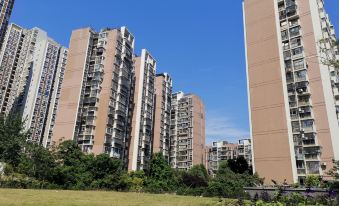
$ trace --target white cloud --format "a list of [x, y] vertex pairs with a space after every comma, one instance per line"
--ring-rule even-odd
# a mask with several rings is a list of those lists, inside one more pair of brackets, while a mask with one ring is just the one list
[[248, 138], [250, 136], [248, 131], [241, 129], [232, 123], [231, 119], [222, 114], [222, 112], [207, 112], [206, 119], [206, 144], [210, 144], [212, 141], [216, 141], [225, 140], [231, 142], [235, 142], [240, 139], [244, 138]]

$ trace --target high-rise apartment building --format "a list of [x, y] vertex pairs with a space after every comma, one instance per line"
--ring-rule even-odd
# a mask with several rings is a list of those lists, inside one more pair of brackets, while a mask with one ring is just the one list
[[237, 156], [240, 157], [244, 157], [244, 158], [248, 163], [251, 167], [252, 163], [253, 165], [252, 160], [252, 148], [251, 139], [242, 139], [238, 141], [237, 146]]
[[286, 179], [288, 183], [298, 182], [303, 183], [306, 176], [312, 174], [327, 177], [328, 170], [332, 168], [332, 159], [339, 159], [339, 137], [338, 114], [339, 97], [338, 88], [338, 69], [324, 64], [323, 59], [324, 55], [321, 48], [326, 47], [334, 59], [336, 51], [332, 47], [335, 36], [333, 27], [325, 11], [323, 0], [244, 0], [244, 19], [247, 57], [247, 68], [250, 116], [253, 150], [253, 169], [270, 184], [271, 179], [282, 182]]
[[154, 108], [155, 82], [156, 64], [155, 60], [147, 50], [143, 49], [140, 57], [135, 57], [135, 77], [134, 84], [133, 109], [131, 125], [131, 132], [129, 140], [128, 149], [128, 170], [132, 171], [137, 170], [148, 170], [152, 152], [153, 132], [153, 126], [154, 118], [153, 114]]
[[4, 40], [7, 29], [7, 28], [12, 11], [14, 4], [14, 0], [1, 0], [0, 3], [0, 47], [1, 49]]
[[77, 141], [83, 152], [97, 154], [106, 153], [113, 157], [124, 159], [127, 154], [126, 148], [129, 131], [128, 127], [129, 115], [129, 107], [133, 74], [134, 37], [125, 27], [114, 29], [104, 29], [99, 32], [96, 32], [89, 28], [78, 29], [72, 32], [70, 43], [69, 56], [64, 76], [64, 81], [62, 86], [60, 95], [58, 113], [53, 131], [53, 141], [57, 143], [61, 140], [73, 139]]
[[223, 141], [213, 142], [211, 146], [206, 147], [207, 151], [207, 168], [210, 174], [216, 174], [217, 171], [220, 164], [220, 162], [238, 158], [238, 157], [242, 157], [247, 161], [249, 165], [252, 165], [252, 159], [251, 140], [249, 139], [242, 139], [235, 143], [230, 143], [226, 141]]
[[170, 133], [171, 135], [170, 139], [171, 144], [170, 153], [170, 163], [172, 167], [181, 170], [186, 170], [190, 168], [194, 165], [205, 164], [205, 114], [204, 105], [201, 99], [197, 96], [193, 94], [189, 94], [185, 95], [181, 92], [173, 94], [172, 98], [171, 121], [171, 129]]
[[184, 93], [182, 92], [172, 93], [171, 104], [171, 112], [170, 116], [171, 120], [170, 125], [170, 153], [169, 162], [172, 168], [176, 168], [177, 157], [178, 147], [177, 149], [178, 144], [177, 137], [178, 126], [177, 121], [178, 123], [178, 117], [179, 101], [182, 97], [183, 99]]
[[207, 155], [208, 163], [207, 168], [210, 174], [216, 174], [217, 171], [219, 167], [220, 162], [225, 161], [232, 159], [236, 159], [238, 156], [238, 150], [237, 152], [238, 145], [233, 143], [230, 143], [226, 141], [220, 141], [218, 142], [213, 142], [211, 147], [209, 147], [208, 156]]
[[[54, 121], [52, 117], [56, 115], [56, 110], [51, 109], [57, 107], [58, 101], [58, 91], [62, 83], [63, 73], [65, 67], [65, 63], [67, 59], [67, 50], [47, 36], [46, 32], [38, 28], [28, 30], [12, 23], [8, 28], [0, 55], [0, 101], [1, 113], [7, 115], [12, 112], [20, 114], [25, 122], [25, 128], [30, 130], [31, 134], [30, 140], [42, 144], [51, 136], [49, 130]], [[58, 81], [58, 85], [53, 83]]]
[[53, 92], [51, 95], [50, 104], [48, 114], [52, 114], [48, 116], [46, 120], [45, 119], [46, 123], [45, 130], [42, 144], [44, 147], [48, 147], [51, 145], [53, 137], [53, 131], [56, 119], [56, 117], [58, 110], [60, 95], [62, 85], [64, 78], [65, 71], [67, 62], [68, 51], [69, 50], [62, 47], [60, 50], [58, 61], [57, 70], [55, 76], [53, 80]]
[[172, 87], [172, 80], [170, 76], [166, 73], [158, 74], [156, 76], [155, 96], [154, 117], [153, 140], [153, 153], [162, 153], [165, 159], [169, 161], [170, 136], [170, 117], [171, 109]]

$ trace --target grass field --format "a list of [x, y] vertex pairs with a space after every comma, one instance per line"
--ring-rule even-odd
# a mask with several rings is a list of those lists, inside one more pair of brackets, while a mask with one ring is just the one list
[[24, 205], [25, 206], [78, 206], [130, 206], [204, 206], [225, 205], [225, 202], [237, 202], [234, 200], [225, 200], [221, 203], [218, 198], [211, 198], [193, 197], [169, 195], [158, 195], [150, 194], [128, 193], [112, 192], [90, 191], [79, 191], [45, 190], [29, 190], [7, 189], [0, 189], [0, 205], [20, 206]]

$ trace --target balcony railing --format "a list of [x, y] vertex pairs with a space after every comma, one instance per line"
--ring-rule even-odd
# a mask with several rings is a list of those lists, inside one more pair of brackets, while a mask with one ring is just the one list
[[299, 106], [309, 106], [310, 104], [310, 102], [308, 101], [300, 101], [298, 102]]
[[306, 173], [306, 169], [304, 168], [297, 168], [297, 173], [300, 175], [305, 175]]
[[297, 82], [308, 81], [308, 80], [307, 76], [295, 76], [295, 81]]
[[308, 126], [310, 127], [303, 127], [302, 126], [301, 131], [308, 133], [306, 132], [314, 132], [314, 127], [312, 126]]

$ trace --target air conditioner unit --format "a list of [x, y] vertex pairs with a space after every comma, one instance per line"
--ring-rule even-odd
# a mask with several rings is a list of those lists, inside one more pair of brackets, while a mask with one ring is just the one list
[[304, 133], [305, 130], [302, 128], [300, 129], [300, 133]]
[[303, 88], [302, 90], [301, 88], [297, 90], [300, 94], [301, 93], [303, 92]]

